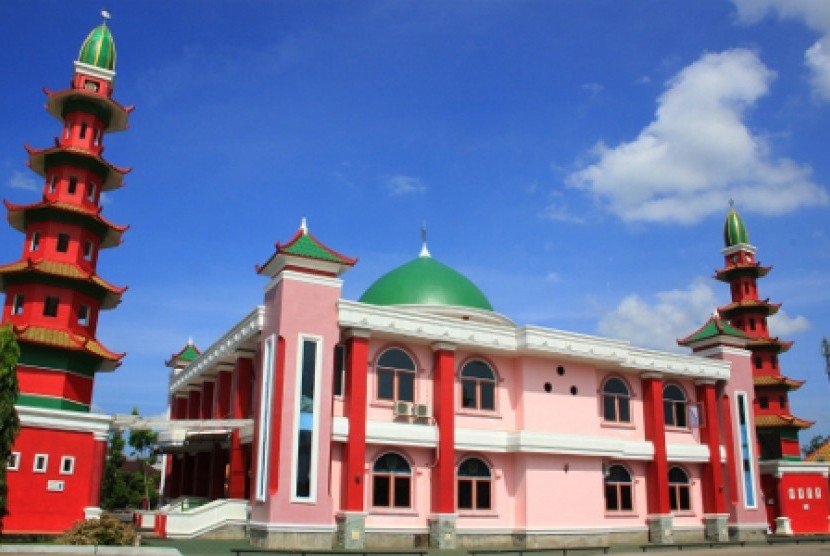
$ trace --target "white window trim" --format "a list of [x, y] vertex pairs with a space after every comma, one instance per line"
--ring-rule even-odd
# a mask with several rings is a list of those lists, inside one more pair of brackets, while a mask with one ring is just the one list
[[21, 458], [21, 453], [18, 451], [14, 451], [10, 453], [14, 461], [14, 465], [8, 464], [6, 468], [8, 471], [15, 471], [19, 470], [20, 466]]
[[[755, 440], [752, 434], [752, 427], [749, 425], [751, 417], [747, 393], [742, 391], [735, 391], [736, 423], [738, 427], [738, 444], [741, 455], [740, 465], [742, 490], [743, 496], [744, 507], [748, 509], [757, 509], [758, 505], [758, 495], [756, 487], [756, 475], [754, 465], [755, 463], [753, 449], [753, 444]], [[740, 421], [741, 417], [740, 412], [741, 405], [739, 401], [742, 397], [745, 416], [744, 417], [748, 437], [746, 457], [750, 463], [750, 473], [752, 493], [752, 497], [755, 503], [752, 505], [748, 504], [746, 485], [744, 478], [743, 461], [743, 447], [741, 446], [740, 427]]]
[[[60, 475], [73, 475], [75, 468], [75, 456], [62, 456], [61, 460], [60, 469]], [[66, 461], [70, 462], [70, 468], [68, 471], [64, 470]]]
[[[317, 491], [317, 475], [320, 437], [319, 430], [319, 417], [322, 394], [321, 390], [322, 358], [323, 336], [301, 333], [298, 335], [296, 363], [294, 415], [292, 436], [291, 483], [291, 491], [290, 502], [301, 503], [316, 503]], [[299, 428], [301, 393], [302, 380], [303, 346], [304, 341], [312, 341], [316, 343], [315, 356], [314, 389], [315, 393], [312, 417], [312, 431], [314, 432], [312, 440], [310, 468], [309, 474], [310, 478], [309, 497], [296, 497], [297, 463], [297, 451], [299, 439]]]
[[[48, 469], [48, 458], [49, 460], [48, 454], [35, 454], [33, 461], [33, 473], [46, 473]], [[42, 456], [44, 464], [42, 469], [38, 469], [37, 465], [38, 461]]]
[[277, 348], [276, 335], [270, 335], [263, 344], [262, 379], [259, 418], [259, 435], [257, 449], [257, 470], [255, 488], [255, 500], [262, 502], [266, 501], [268, 493], [268, 483], [270, 454], [273, 384]]

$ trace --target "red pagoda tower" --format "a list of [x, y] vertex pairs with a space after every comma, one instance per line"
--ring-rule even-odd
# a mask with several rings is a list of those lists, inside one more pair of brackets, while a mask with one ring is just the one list
[[101, 215], [101, 193], [121, 187], [127, 169], [117, 167], [102, 158], [105, 133], [125, 130], [132, 107], [124, 107], [112, 99], [116, 53], [110, 30], [104, 22], [90, 32], [81, 47], [69, 88], [55, 92], [46, 89], [46, 110], [64, 124], [52, 147], [37, 149], [27, 146], [30, 168], [44, 179], [42, 199], [29, 205], [6, 204], [10, 225], [25, 234], [21, 260], [0, 267], [0, 285], [6, 294], [2, 322], [12, 325], [22, 349], [17, 373], [21, 390], [17, 405], [21, 426], [8, 467], [9, 513], [3, 521], [4, 533], [61, 533], [77, 520], [99, 516], [99, 494], [110, 416], [90, 413], [95, 373], [115, 370], [123, 356], [104, 347], [96, 338], [99, 310], [115, 308], [126, 288], [114, 286], [99, 276], [96, 269], [100, 249], [118, 246], [127, 227], [115, 225]]
[[760, 265], [755, 256], [756, 248], [750, 244], [747, 230], [738, 212], [731, 208], [727, 216], [724, 228], [725, 266], [715, 272], [715, 278], [730, 284], [731, 303], [718, 308], [718, 314], [746, 336], [745, 348], [751, 352], [754, 392], [753, 409], [756, 432], [757, 451], [760, 460], [761, 482], [770, 526], [777, 534], [828, 532], [828, 509], [826, 501], [827, 466], [802, 462], [798, 437], [799, 430], [811, 427], [813, 422], [796, 417], [790, 411], [789, 392], [802, 386], [804, 381], [793, 379], [781, 374], [778, 357], [792, 346], [792, 342], [770, 336], [767, 320], [779, 310], [781, 305], [759, 297], [757, 281], [768, 274], [772, 267]]

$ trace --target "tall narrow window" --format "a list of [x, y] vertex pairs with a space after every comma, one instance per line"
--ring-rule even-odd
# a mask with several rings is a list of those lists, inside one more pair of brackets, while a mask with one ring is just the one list
[[55, 173], [50, 176], [49, 184], [49, 188], [48, 189], [49, 193], [55, 193], [56, 189], [56, 185], [57, 179]]
[[7, 471], [15, 471], [19, 470], [21, 456], [20, 452], [12, 452], [9, 457], [6, 467]]
[[612, 377], [605, 381], [602, 388], [603, 398], [603, 416], [606, 421], [617, 422], [630, 422], [630, 393], [627, 384], [621, 379], [617, 377]]
[[64, 253], [68, 251], [69, 241], [70, 238], [68, 234], [64, 233], [59, 233], [57, 239], [56, 251]]
[[491, 510], [491, 471], [485, 462], [478, 458], [468, 458], [459, 465], [457, 475], [457, 504], [459, 509], [476, 510]]
[[255, 495], [257, 501], [265, 501], [268, 493], [268, 479], [271, 432], [272, 404], [275, 352], [275, 336], [272, 335], [265, 340], [262, 351], [263, 371], [261, 382], [261, 389], [259, 413], [259, 435], [257, 447], [257, 467]]
[[608, 466], [604, 479], [605, 501], [606, 511], [612, 512], [633, 511], [633, 492], [632, 494], [633, 483], [631, 475], [627, 468], [618, 464]]
[[74, 474], [75, 460], [75, 456], [62, 456], [60, 470], [60, 474], [65, 475], [70, 475]]
[[687, 402], [685, 394], [681, 388], [673, 383], [665, 386], [663, 391], [664, 403], [664, 421], [667, 426], [682, 427], [687, 427]]
[[406, 460], [398, 454], [388, 453], [378, 458], [373, 465], [372, 476], [372, 505], [376, 507], [399, 508], [411, 508], [411, 479], [412, 471]]
[[85, 139], [88, 127], [87, 123], [82, 123], [80, 127], [79, 138], [81, 139]]
[[293, 498], [297, 500], [314, 500], [316, 496], [316, 457], [318, 441], [316, 432], [319, 409], [317, 394], [320, 370], [319, 340], [301, 336], [297, 373], [297, 395], [295, 445], [295, 455], [293, 464], [294, 476]]
[[39, 231], [33, 231], [30, 241], [30, 251], [33, 252], [39, 250], [40, 233]]
[[94, 144], [96, 146], [101, 146], [102, 130], [101, 128], [97, 128], [95, 133]]
[[51, 296], [47, 296], [44, 301], [43, 311], [43, 315], [49, 317], [56, 317], [58, 312], [59, 301], [58, 297]]
[[763, 365], [763, 361], [761, 357], [757, 356], [753, 358], [754, 365], [756, 369], [761, 369]]
[[749, 318], [749, 326], [750, 330], [754, 331], [756, 328], [755, 318]]
[[465, 364], [461, 372], [462, 396], [462, 407], [473, 409], [489, 410], [491, 411], [495, 409], [495, 389], [496, 379], [495, 374], [488, 364], [480, 360], [473, 360]]
[[345, 391], [345, 376], [346, 354], [346, 346], [342, 344], [337, 344], [335, 347], [334, 359], [333, 394], [335, 396], [342, 396]]
[[376, 364], [377, 386], [377, 398], [382, 399], [399, 401], [414, 401], [414, 392], [415, 366], [414, 362], [407, 353], [400, 349], [392, 348], [387, 350], [381, 355]]
[[12, 315], [19, 315], [23, 314], [24, 310], [24, 299], [25, 299], [23, 294], [18, 293], [14, 295], [13, 302], [12, 311]]
[[78, 178], [74, 176], [73, 176], [69, 178], [68, 193], [71, 194], [75, 194], [77, 189], [78, 182]]
[[672, 467], [669, 471], [668, 477], [670, 501], [670, 507], [672, 511], [687, 511], [691, 510], [690, 490], [690, 481], [688, 475], [685, 470], [680, 467]]
[[84, 244], [83, 255], [86, 260], [91, 261], [93, 252], [93, 245], [91, 241], [85, 241]]
[[90, 310], [89, 306], [85, 305], [80, 305], [78, 309], [78, 324], [82, 326], [89, 326], [89, 316]]
[[749, 424], [749, 417], [747, 401], [747, 397], [745, 393], [739, 392], [736, 395], [740, 440], [740, 449], [743, 473], [743, 482], [744, 500], [746, 508], [756, 508], [756, 503], [755, 479], [754, 475], [752, 445], [754, 440]]
[[33, 462], [33, 472], [38, 473], [46, 473], [48, 466], [48, 454], [35, 454]]
[[94, 197], [97, 191], [97, 185], [93, 183], [89, 182], [87, 188], [87, 200], [91, 202], [92, 201], [94, 200]]
[[762, 409], [768, 409], [769, 407], [769, 398], [766, 396], [760, 396], [758, 400], [759, 402], [759, 407]]

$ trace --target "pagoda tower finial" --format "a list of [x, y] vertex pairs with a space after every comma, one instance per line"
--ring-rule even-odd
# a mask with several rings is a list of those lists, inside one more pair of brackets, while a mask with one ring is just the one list
[[303, 235], [307, 235], [308, 233], [308, 228], [306, 216], [301, 218], [300, 230], [302, 231]]
[[112, 18], [111, 13], [106, 9], [102, 9], [100, 13], [100, 14], [102, 18], [103, 19], [102, 24], [106, 24], [106, 22]]
[[421, 233], [422, 245], [420, 253], [419, 252], [419, 257], [431, 257], [431, 255], [427, 245], [427, 230], [426, 221], [422, 221]]

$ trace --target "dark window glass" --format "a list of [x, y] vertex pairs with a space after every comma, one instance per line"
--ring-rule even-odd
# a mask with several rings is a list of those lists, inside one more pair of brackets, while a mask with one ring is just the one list
[[779, 399], [779, 404], [782, 409], [783, 409], [787, 408], [787, 404], [788, 405], [786, 396], [780, 396]]
[[88, 260], [91, 260], [92, 256], [92, 251], [93, 247], [92, 242], [88, 241], [87, 240], [84, 244], [84, 258]]
[[632, 488], [632, 482], [630, 473], [624, 466], [618, 465], [611, 465], [606, 472], [604, 492], [605, 491], [606, 511], [629, 511], [633, 509]]
[[18, 315], [23, 314], [24, 310], [24, 294], [15, 294], [13, 300], [12, 315]]
[[464, 367], [461, 374], [465, 377], [494, 380], [495, 378], [493, 371], [490, 368], [485, 362], [478, 360], [474, 360], [467, 363]]
[[78, 178], [73, 176], [69, 178], [68, 193], [71, 194], [75, 194], [76, 190], [77, 190]]
[[64, 233], [58, 234], [56, 250], [60, 252], [64, 253], [68, 251], [69, 239], [69, 235]]
[[387, 453], [377, 459], [373, 467], [373, 471], [377, 473], [398, 474], [410, 474], [411, 472], [409, 465], [404, 458], [397, 454], [393, 453]]
[[465, 408], [476, 408], [476, 381], [462, 381], [462, 406]]
[[491, 484], [489, 480], [476, 481], [476, 509], [490, 509], [491, 505], [490, 500], [490, 496]]
[[410, 478], [406, 477], [398, 476], [394, 478], [394, 506], [399, 508], [404, 507], [410, 507]]
[[490, 478], [491, 474], [488, 466], [481, 460], [477, 458], [468, 458], [459, 465], [458, 473], [459, 477]]
[[314, 396], [315, 383], [316, 351], [316, 342], [305, 340], [303, 344], [302, 381], [301, 386], [301, 394], [303, 398], [313, 400]]
[[489, 365], [483, 361], [479, 360], [472, 360], [465, 364], [461, 372], [462, 392], [462, 406], [466, 408], [476, 409], [491, 410], [495, 410], [495, 374]]
[[414, 373], [408, 372], [401, 372], [397, 374], [398, 382], [398, 394], [397, 399], [404, 401], [414, 401]]
[[340, 344], [335, 346], [334, 359], [333, 395], [338, 396], [342, 396], [344, 393], [344, 381], [345, 373], [346, 349], [344, 345]]
[[83, 326], [87, 326], [89, 323], [89, 307], [85, 305], [80, 305], [78, 311], [78, 323]]
[[88, 127], [87, 123], [82, 123], [80, 129], [79, 138], [84, 139], [86, 135]]
[[769, 401], [768, 397], [762, 395], [759, 399], [759, 407], [763, 409], [765, 409], [769, 408]]
[[409, 465], [399, 454], [387, 453], [377, 459], [373, 467], [373, 505], [383, 507], [410, 507], [411, 477], [411, 471]]
[[689, 487], [680, 487], [679, 490], [679, 508], [682, 510], [691, 510]]
[[377, 374], [378, 378], [378, 399], [387, 399], [391, 400], [394, 399], [394, 372], [386, 370], [378, 370]]
[[481, 409], [490, 410], [495, 410], [495, 405], [494, 399], [495, 391], [495, 383], [483, 381], [479, 383], [481, 396]]
[[381, 507], [390, 507], [390, 476], [373, 476], [373, 505]]
[[393, 348], [384, 352], [379, 359], [377, 365], [381, 367], [388, 367], [398, 369], [415, 370], [415, 365], [412, 359], [402, 350]]
[[603, 385], [603, 412], [605, 420], [609, 421], [630, 422], [629, 407], [629, 401], [630, 393], [628, 387], [624, 381], [618, 378], [609, 378]]
[[756, 369], [758, 369], [762, 368], [762, 366], [763, 362], [761, 357], [755, 357], [754, 360], [754, 365]]
[[629, 511], [633, 510], [633, 506], [632, 487], [629, 485], [620, 485], [620, 509], [623, 510]]
[[605, 488], [606, 510], [613, 511], [617, 511], [619, 508], [618, 492], [617, 485], [606, 484]]
[[603, 415], [605, 420], [612, 421], [617, 421], [616, 406], [616, 401], [615, 397], [609, 396], [604, 396], [603, 401]]
[[298, 437], [297, 478], [296, 487], [296, 497], [310, 497], [311, 446], [312, 442], [312, 430], [300, 430]]
[[630, 422], [630, 407], [629, 398], [619, 399], [619, 420], [622, 422]]
[[58, 312], [59, 298], [51, 296], [46, 296], [44, 303], [43, 315], [50, 317], [56, 317]]
[[31, 238], [30, 249], [32, 251], [37, 251], [39, 248], [40, 233], [38, 231], [34, 231], [32, 234]]
[[682, 389], [673, 383], [665, 386], [663, 391], [664, 403], [664, 421], [667, 426], [683, 427], [687, 427], [686, 408], [686, 398]]
[[756, 328], [755, 319], [751, 318], [749, 320], [749, 326], [750, 330], [754, 331]]
[[469, 480], [458, 480], [458, 505], [459, 509], [473, 509], [473, 482]]

